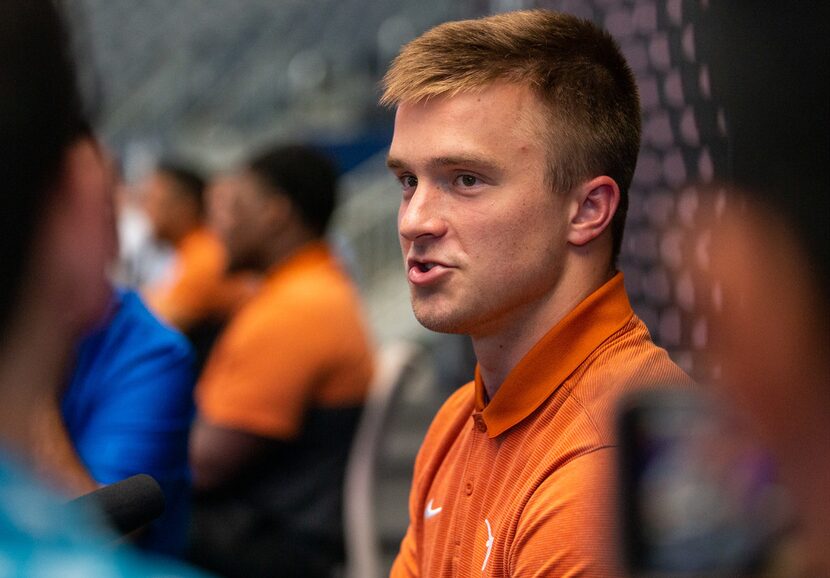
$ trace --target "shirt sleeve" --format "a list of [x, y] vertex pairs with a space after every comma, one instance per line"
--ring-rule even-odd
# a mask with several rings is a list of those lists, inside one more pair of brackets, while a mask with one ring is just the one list
[[390, 573], [390, 578], [413, 578], [419, 576], [417, 561], [417, 545], [413, 533], [413, 527], [410, 525], [401, 544], [400, 550], [395, 560]]
[[623, 578], [627, 576], [620, 562], [616, 517], [615, 453], [613, 448], [605, 447], [576, 458], [552, 474], [537, 490], [526, 506], [509, 552], [510, 576], [523, 578], [555, 576], [562, 577]]
[[224, 266], [221, 253], [206, 246], [193, 248], [185, 254], [179, 254], [179, 261], [176, 265], [173, 280], [167, 285], [150, 289], [146, 295], [148, 304], [159, 316], [180, 329], [187, 330], [191, 325], [211, 312], [211, 308], [215, 296], [220, 293], [223, 282]]

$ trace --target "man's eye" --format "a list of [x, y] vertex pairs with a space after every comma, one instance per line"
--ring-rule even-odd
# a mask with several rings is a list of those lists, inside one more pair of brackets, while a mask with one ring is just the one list
[[472, 187], [478, 184], [480, 180], [476, 177], [471, 175], [461, 175], [457, 178], [457, 182], [461, 185], [465, 187]]
[[404, 175], [399, 179], [402, 185], [405, 189], [413, 188], [417, 187], [418, 182], [417, 177], [410, 175]]

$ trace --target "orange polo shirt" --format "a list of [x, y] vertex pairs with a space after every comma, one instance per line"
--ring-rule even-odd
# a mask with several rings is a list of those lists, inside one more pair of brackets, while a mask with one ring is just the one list
[[462, 576], [587, 577], [625, 576], [618, 558], [618, 541], [615, 532], [615, 439], [613, 428], [616, 405], [622, 396], [641, 387], [670, 384], [691, 385], [691, 379], [670, 360], [666, 352], [654, 345], [644, 324], [634, 315], [624, 289], [622, 274], [618, 274], [579, 305], [547, 333], [515, 367], [488, 404], [477, 368], [476, 379], [453, 394], [435, 417], [417, 458], [410, 502], [410, 524], [391, 574], [394, 578], [411, 576], [438, 577]]
[[176, 261], [170, 275], [159, 283], [145, 289], [144, 296], [149, 307], [162, 319], [184, 331], [190, 329], [195, 323], [205, 320], [224, 320], [253, 294], [256, 284], [249, 275], [227, 276], [226, 271], [226, 253], [223, 245], [214, 233], [203, 227], [188, 233], [176, 247]]
[[356, 290], [323, 242], [313, 242], [302, 248], [268, 275], [259, 294], [246, 304], [233, 319], [213, 350], [196, 389], [196, 401], [199, 412], [211, 423], [267, 437], [289, 440], [300, 433], [306, 411], [312, 408], [354, 407], [362, 404], [373, 372], [372, 347], [363, 322], [362, 311]]

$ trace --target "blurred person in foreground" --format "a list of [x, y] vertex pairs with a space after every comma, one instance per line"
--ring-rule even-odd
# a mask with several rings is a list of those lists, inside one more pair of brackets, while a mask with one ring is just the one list
[[226, 246], [231, 270], [253, 270], [266, 275], [260, 292], [237, 313], [215, 346], [196, 389], [197, 419], [191, 436], [191, 457], [196, 495], [190, 559], [225, 576], [329, 576], [344, 560], [341, 511], [345, 464], [373, 370], [372, 346], [366, 330], [357, 291], [324, 238], [336, 200], [337, 174], [329, 159], [309, 147], [288, 145], [268, 150], [250, 162], [226, 191], [214, 222]]
[[723, 289], [723, 307], [712, 310], [712, 348], [723, 369], [717, 388], [750, 416], [753, 428], [775, 457], [782, 479], [794, 502], [801, 538], [791, 574], [806, 577], [830, 576], [830, 305], [830, 194], [830, 96], [826, 79], [830, 76], [830, 55], [826, 43], [826, 26], [830, 13], [827, 3], [793, 3], [785, 5], [771, 1], [719, 0], [710, 2], [697, 42], [711, 70], [713, 96], [723, 104], [728, 133], [730, 202], [723, 218], [710, 224], [714, 232], [710, 282], [718, 283]]
[[158, 165], [145, 184], [144, 208], [148, 216], [156, 239], [174, 247], [174, 263], [166, 275], [147, 286], [142, 291], [151, 310], [189, 336], [200, 334], [215, 326], [217, 332], [232, 314], [254, 291], [248, 279], [229, 277], [226, 273], [227, 267], [225, 250], [220, 240], [206, 224], [206, 184], [200, 174], [182, 164], [166, 161]]
[[[173, 556], [183, 556], [185, 547], [190, 499], [190, 481], [188, 457], [188, 438], [193, 415], [194, 357], [192, 347], [181, 333], [163, 323], [151, 313], [136, 292], [112, 284], [105, 313], [81, 339], [75, 350], [65, 388], [60, 394], [60, 411], [64, 429], [71, 444], [53, 444], [51, 459], [66, 472], [56, 472], [68, 489], [90, 491], [100, 484], [111, 484], [137, 474], [148, 474], [158, 482], [164, 495], [165, 507], [163, 515], [129, 537], [141, 548]], [[112, 240], [117, 238], [114, 211], [109, 210]], [[112, 242], [113, 260], [118, 243]], [[65, 481], [71, 475], [71, 488]]]
[[103, 154], [92, 137], [82, 108], [65, 29], [53, 3], [45, 0], [6, 0], [0, 4], [0, 145], [0, 184], [4, 189], [0, 214], [5, 241], [0, 245], [3, 283], [0, 287], [0, 435], [0, 554], [5, 575], [180, 576], [193, 575], [185, 568], [150, 561], [127, 550], [114, 551], [110, 546], [114, 537], [93, 522], [89, 512], [76, 511], [33, 483], [24, 469], [54, 471], [54, 446], [66, 444], [56, 404], [76, 339], [104, 314], [110, 289], [104, 270], [113, 253], [113, 232], [108, 212], [108, 182]]
[[398, 107], [388, 165], [403, 187], [398, 226], [415, 315], [428, 329], [471, 335], [478, 363], [474, 381], [457, 390], [436, 416], [417, 458], [410, 502], [410, 525], [392, 570], [392, 576], [623, 576], [615, 542], [614, 407], [620, 397], [641, 387], [668, 384], [692, 388], [691, 380], [651, 340], [647, 329], [631, 309], [616, 262], [623, 232], [628, 192], [640, 144], [640, 108], [633, 75], [612, 38], [588, 21], [549, 11], [523, 11], [440, 25], [405, 46], [385, 76], [382, 103]]

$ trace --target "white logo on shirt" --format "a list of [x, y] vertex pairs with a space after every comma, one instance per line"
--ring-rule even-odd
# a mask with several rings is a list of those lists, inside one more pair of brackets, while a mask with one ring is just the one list
[[484, 571], [490, 556], [492, 547], [494, 542], [494, 537], [491, 532], [491, 527], [488, 519], [485, 519], [485, 523], [487, 528], [488, 538], [486, 544], [486, 549], [487, 547], [485, 558], [481, 569], [482, 573]]
[[428, 503], [425, 509], [424, 514], [424, 520], [429, 519], [437, 515], [442, 511], [442, 507], [433, 508], [433, 500], [431, 499]]

